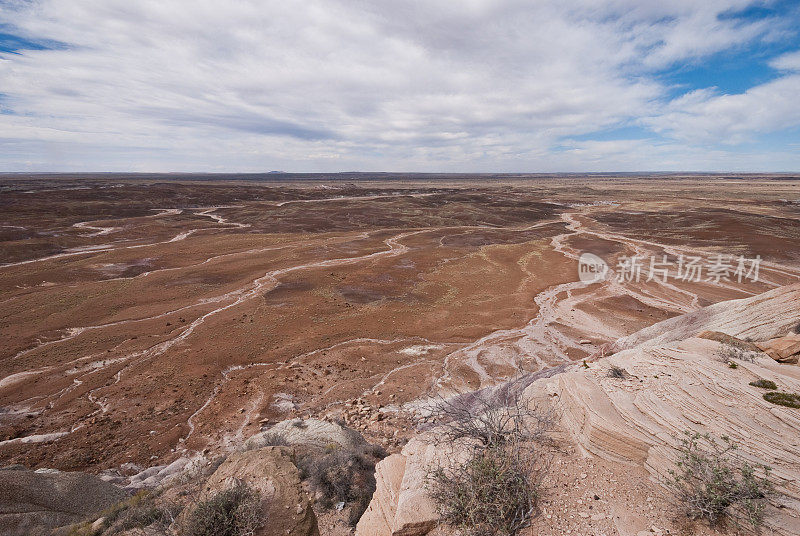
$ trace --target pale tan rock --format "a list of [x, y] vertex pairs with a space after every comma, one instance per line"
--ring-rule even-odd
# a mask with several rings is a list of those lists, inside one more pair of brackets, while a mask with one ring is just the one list
[[425, 483], [429, 469], [441, 462], [440, 456], [444, 450], [422, 440], [413, 439], [403, 448], [402, 453], [407, 459], [399, 494], [397, 510], [393, 527], [393, 536], [412, 536], [425, 534], [435, 527], [439, 518], [434, 504], [425, 491]]
[[429, 468], [440, 462], [441, 450], [422, 439], [414, 438], [406, 445], [400, 454], [391, 455], [376, 465], [376, 491], [367, 510], [358, 523], [355, 532], [356, 536], [421, 536], [431, 531], [438, 524], [438, 516], [435, 506], [425, 491], [425, 481]]
[[800, 359], [800, 334], [792, 333], [783, 337], [775, 338], [758, 344], [759, 348], [766, 353], [776, 361], [781, 363], [796, 364]]
[[[602, 360], [589, 370], [578, 366], [556, 377], [537, 381], [526, 389], [526, 395], [535, 397], [554, 390], [558, 392], [563, 416], [562, 425], [585, 451], [609, 461], [644, 467], [658, 482], [673, 467], [678, 441], [685, 431], [709, 432], [717, 437], [728, 435], [739, 444], [738, 454], [752, 463], [771, 465], [773, 481], [782, 495], [783, 509], [772, 508], [765, 521], [770, 534], [799, 534], [795, 516], [800, 515], [800, 411], [771, 404], [762, 398], [763, 391], [748, 384], [757, 377], [775, 381], [781, 390], [800, 393], [800, 368], [781, 365], [764, 355], [753, 363], [741, 361], [737, 369], [732, 369], [717, 358], [720, 343], [706, 339], [692, 338], [683, 341], [661, 346], [645, 345], [624, 351]], [[608, 377], [607, 370], [612, 365], [624, 368], [631, 377], [624, 380]]]
[[106, 518], [104, 517], [100, 517], [92, 523], [90, 527], [92, 531], [96, 532], [100, 532], [102, 528]]
[[236, 480], [245, 482], [262, 494], [263, 504], [268, 522], [255, 536], [285, 535], [290, 536], [319, 536], [317, 521], [309, 501], [302, 488], [299, 472], [292, 459], [292, 450], [285, 447], [264, 447], [266, 448], [231, 454], [209, 478], [204, 486], [203, 499], [234, 484]]
[[367, 509], [358, 522], [356, 529], [356, 535], [391, 536], [392, 532], [403, 475], [405, 471], [406, 457], [401, 454], [392, 454], [375, 465], [376, 490]]

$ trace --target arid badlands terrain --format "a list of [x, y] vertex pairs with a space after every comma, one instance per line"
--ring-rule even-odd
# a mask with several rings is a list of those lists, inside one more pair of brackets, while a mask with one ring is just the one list
[[[800, 239], [800, 179], [786, 176], [675, 176], [433, 177], [419, 176], [289, 177], [90, 176], [0, 178], [0, 464], [96, 473], [160, 466], [199, 455], [210, 457], [233, 451], [263, 428], [291, 418], [339, 418], [400, 460], [413, 460], [419, 440], [406, 412], [421, 400], [519, 381], [538, 395], [561, 399], [565, 429], [576, 433], [573, 445], [559, 454], [566, 503], [545, 504], [536, 529], [541, 534], [632, 534], [663, 531], [662, 501], [650, 490], [654, 454], [669, 457], [652, 438], [684, 430], [683, 420], [730, 419], [718, 429], [733, 434], [755, 422], [770, 428], [767, 459], [798, 497], [800, 410], [767, 407], [744, 424], [735, 422], [731, 408], [749, 397], [722, 381], [734, 372], [711, 360], [693, 364], [694, 355], [713, 354], [716, 342], [694, 336], [706, 329], [758, 341], [784, 336], [800, 321]], [[647, 396], [684, 401], [652, 414], [620, 398], [669, 373], [687, 378], [681, 385], [656, 384]], [[389, 485], [378, 478], [378, 491], [359, 534], [401, 534], [379, 504]], [[602, 281], [581, 281], [578, 258], [587, 251], [605, 260], [612, 272]], [[637, 381], [616, 387], [603, 375], [606, 359], [638, 372]], [[773, 299], [714, 318], [714, 304], [763, 295]], [[799, 367], [765, 360], [755, 374], [789, 365], [788, 386], [800, 391]], [[678, 259], [702, 258], [703, 274], [688, 278]], [[771, 530], [798, 534], [799, 517], [780, 518]], [[347, 534], [339, 521], [320, 518], [321, 534]], [[634, 256], [642, 260], [640, 278], [618, 264]], [[686, 393], [706, 383], [719, 391], [708, 399]], [[732, 264], [720, 279], [710, 267], [720, 255]], [[648, 514], [624, 513], [636, 503]], [[651, 257], [666, 271], [651, 273]], [[653, 341], [674, 346], [654, 350]], [[736, 274], [740, 258], [748, 271]], [[616, 511], [605, 502], [616, 495]], [[796, 497], [787, 510], [798, 512]]]

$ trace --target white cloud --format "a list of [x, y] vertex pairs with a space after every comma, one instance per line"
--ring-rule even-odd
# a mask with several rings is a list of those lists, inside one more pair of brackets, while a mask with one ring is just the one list
[[[189, 170], [339, 169], [530, 170], [593, 162], [590, 158], [551, 149], [565, 136], [575, 136], [646, 117], [659, 132], [687, 140], [686, 131], [702, 131], [706, 137], [727, 133], [731, 139], [748, 134], [740, 126], [747, 104], [725, 101], [720, 96], [699, 92], [669, 106], [659, 118], [666, 90], [650, 76], [651, 71], [698, 58], [766, 36], [771, 29], [766, 21], [746, 23], [717, 15], [746, 7], [751, 0], [644, 2], [639, 0], [577, 1], [471, 0], [467, 2], [292, 0], [282, 2], [179, 0], [44, 0], [0, 9], [0, 17], [29, 37], [67, 43], [67, 49], [23, 51], [20, 55], [5, 54], [0, 61], [0, 103], [15, 112], [0, 118], [0, 165], [11, 170], [27, 163], [42, 168]], [[772, 96], [790, 91], [794, 82], [788, 77], [767, 92]], [[763, 109], [764, 126], [786, 114]]]
[[773, 68], [784, 71], [789, 71], [800, 72], [800, 51], [795, 51], [797, 52], [787, 53], [775, 59], [769, 63]]
[[[658, 115], [644, 120], [653, 130], [687, 142], [706, 143], [738, 144], [754, 140], [758, 134], [778, 131], [800, 125], [800, 108], [797, 101], [800, 94], [800, 74], [791, 73], [764, 84], [758, 85], [740, 94], [727, 95], [708, 89], [693, 91], [669, 103]], [[786, 70], [792, 69], [792, 62], [800, 59], [797, 54], [789, 54], [772, 63]]]

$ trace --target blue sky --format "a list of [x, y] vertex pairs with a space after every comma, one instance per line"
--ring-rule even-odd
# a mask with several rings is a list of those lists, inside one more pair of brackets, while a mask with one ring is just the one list
[[284, 2], [185, 0], [0, 0], [0, 171], [327, 171], [362, 170], [479, 172], [614, 171], [800, 171], [800, 2], [759, 0], [602, 0], [512, 0], [406, 1], [288, 0]]

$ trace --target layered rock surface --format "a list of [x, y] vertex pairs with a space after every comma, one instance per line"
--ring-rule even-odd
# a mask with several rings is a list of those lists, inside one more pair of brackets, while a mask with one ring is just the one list
[[716, 303], [693, 312], [659, 322], [618, 340], [612, 345], [611, 352], [640, 346], [660, 345], [689, 338], [703, 331], [718, 331], [744, 340], [763, 341], [789, 334], [800, 322], [800, 283], [780, 287], [753, 297]]
[[[650, 475], [653, 491], [659, 490], [658, 482], [674, 464], [680, 437], [687, 431], [730, 436], [739, 446], [738, 454], [752, 463], [770, 465], [779, 497], [773, 500], [766, 517], [766, 529], [773, 534], [800, 534], [800, 410], [775, 405], [762, 399], [765, 391], [748, 384], [758, 378], [774, 381], [780, 391], [800, 393], [800, 366], [779, 363], [770, 354], [752, 352], [753, 362], [741, 360], [734, 369], [722, 358], [726, 337], [755, 343], [751, 350], [762, 348], [791, 352], [800, 315], [800, 285], [790, 285], [751, 298], [720, 303], [687, 315], [663, 321], [616, 342], [618, 353], [587, 365], [569, 365], [550, 377], [533, 377], [523, 393], [533, 399], [548, 399], [561, 410], [561, 428], [567, 441], [577, 444], [588, 459], [602, 458], [603, 463], [619, 467], [614, 472], [624, 479], [626, 472], [646, 470]], [[357, 535], [424, 535], [436, 522], [435, 510], [424, 495], [424, 473], [435, 460], [435, 448], [415, 439], [399, 454], [386, 459], [377, 466], [378, 489], [358, 528]], [[612, 365], [625, 370], [624, 378], [612, 378], [608, 373]], [[618, 534], [629, 534], [624, 522], [613, 520]], [[643, 495], [641, 504], [617, 505], [620, 509], [646, 508]], [[413, 498], [417, 512], [407, 508]]]
[[[763, 345], [759, 341], [785, 338], [800, 321], [800, 285], [791, 285], [751, 298], [716, 304], [691, 314], [661, 322], [617, 342], [617, 346], [630, 348], [591, 364], [589, 369], [576, 367], [556, 377], [535, 382], [525, 390], [529, 396], [539, 396], [543, 391], [558, 399], [564, 415], [563, 424], [577, 443], [589, 453], [620, 464], [644, 466], [656, 478], [664, 476], [676, 457], [675, 447], [685, 431], [709, 432], [718, 437], [726, 434], [739, 444], [739, 455], [754, 463], [763, 463], [772, 467], [774, 480], [782, 496], [767, 515], [767, 527], [776, 534], [800, 534], [800, 410], [770, 404], [763, 399], [764, 390], [748, 385], [752, 380], [763, 379], [774, 381], [780, 391], [800, 393], [800, 367], [778, 363], [766, 354], [753, 354], [754, 362], [741, 360], [734, 369], [722, 358], [724, 342], [692, 336], [701, 332], [716, 331]], [[607, 374], [612, 365], [626, 371], [625, 379], [614, 379]]]

